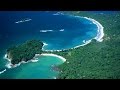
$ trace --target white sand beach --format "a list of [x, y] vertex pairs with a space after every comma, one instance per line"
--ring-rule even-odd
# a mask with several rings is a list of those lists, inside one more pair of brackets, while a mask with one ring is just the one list
[[[91, 18], [78, 16], [74, 16], [77, 17], [84, 18], [89, 20], [93, 22], [93, 24], [97, 25], [98, 29], [98, 33], [96, 37], [93, 39], [95, 39], [99, 42], [102, 42], [103, 41], [104, 33], [103, 31], [104, 27], [97, 21]], [[7, 58], [7, 54], [5, 54], [4, 59], [7, 59], [10, 63], [9, 63], [6, 65], [8, 68], [15, 67], [19, 66], [21, 63], [36, 62], [39, 60], [34, 58], [36, 57], [37, 56], [39, 56], [39, 54], [36, 54], [35, 57], [31, 60], [30, 60], [27, 62], [25, 62], [23, 61], [18, 64], [14, 65], [14, 66], [11, 64], [11, 60]], [[52, 56], [57, 57], [64, 61], [65, 63], [66, 59], [61, 56], [54, 54], [44, 53], [40, 55], [47, 56]], [[68, 49], [58, 50], [44, 50], [44, 47], [48, 45], [47, 43], [43, 43], [42, 51], [43, 50], [44, 51], [48, 51], [52, 52], [56, 51], [60, 52], [61, 51], [67, 50]], [[74, 49], [77, 48], [81, 46], [84, 46], [90, 43], [92, 39], [87, 41], [83, 40], [83, 42], [84, 44], [76, 46], [70, 49]], [[63, 31], [63, 30], [62, 29], [62, 31]]]
[[40, 55], [45, 56], [51, 56], [60, 58], [64, 63], [66, 60], [66, 59], [61, 56], [54, 54], [44, 53]]
[[14, 65], [11, 63], [11, 59], [9, 59], [7, 58], [7, 54], [5, 54], [4, 59], [7, 59], [9, 61], [5, 66], [10, 69], [10, 68], [14, 68], [21, 65], [23, 63], [24, 64], [25, 63], [34, 62], [38, 62], [38, 58], [36, 58], [36, 57], [41, 56], [51, 56], [60, 58], [64, 63], [66, 60], [66, 59], [61, 56], [54, 54], [42, 53], [44, 54], [35, 54], [35, 58], [34, 56], [33, 59], [30, 60], [26, 62], [25, 61], [21, 61], [20, 63]]
[[[74, 16], [80, 18], [84, 18], [93, 22], [93, 24], [97, 25], [98, 31], [96, 32], [98, 32], [96, 37], [92, 39], [95, 39], [99, 42], [102, 42], [103, 40], [104, 34], [104, 30], [103, 32], [104, 27], [97, 21], [94, 19], [86, 17], [76, 16]], [[83, 42], [84, 44], [76, 46], [70, 49], [74, 49], [77, 48], [81, 46], [84, 46], [88, 44], [93, 40], [91, 39], [92, 40], [86, 40], [88, 41], [83, 40]], [[67, 50], [68, 49], [58, 50], [44, 50], [43, 48], [43, 51], [48, 51], [52, 52], [56, 51], [60, 52], [61, 51]], [[48, 45], [49, 44], [44, 44], [44, 46]]]
[[104, 27], [97, 21], [94, 19], [86, 17], [83, 17], [91, 21], [96, 25], [97, 25], [98, 29], [98, 33], [96, 37], [93, 39], [95, 39], [99, 42], [102, 42], [103, 40], [104, 34], [104, 30], [103, 32]]
[[97, 21], [94, 19], [86, 17], [78, 16], [74, 16], [80, 18], [84, 18], [93, 22], [93, 24], [97, 25], [98, 30], [98, 34], [97, 35], [94, 39], [95, 39], [99, 42], [102, 42], [103, 40], [104, 34], [104, 30], [103, 32], [104, 27]]

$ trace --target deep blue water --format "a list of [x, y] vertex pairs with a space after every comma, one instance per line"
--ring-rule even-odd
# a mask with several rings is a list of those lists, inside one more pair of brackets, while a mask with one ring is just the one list
[[[71, 16], [65, 15], [53, 15], [54, 12], [4, 12], [0, 12], [0, 18], [1, 16], [0, 23], [0, 41], [2, 41], [4, 45], [1, 45], [0, 48], [3, 48], [8, 46], [8, 44], [20, 43], [25, 41], [29, 39], [39, 39], [47, 43], [49, 45], [45, 48], [48, 49], [59, 49], [70, 48], [74, 46], [78, 45], [78, 43], [72, 43], [75, 39], [79, 39], [79, 44], [83, 42], [81, 41], [84, 40], [92, 38], [96, 36], [96, 25], [92, 24], [89, 24], [92, 22], [82, 18], [80, 19]], [[33, 19], [29, 22], [27, 22], [16, 24], [15, 22], [26, 18], [30, 18]], [[53, 30], [53, 32], [45, 32], [47, 33], [40, 32], [40, 30]], [[86, 35], [87, 32], [91, 32], [94, 34], [90, 35]], [[64, 28], [64, 32], [60, 32], [59, 30]]]
[[[1, 71], [5, 66], [6, 62], [3, 58], [7, 48], [13, 45], [17, 45], [22, 43], [26, 41], [26, 40], [37, 39], [38, 39], [48, 44], [44, 49], [49, 50], [55, 50], [68, 49], [74, 47], [78, 45], [83, 44], [83, 40], [89, 40], [93, 38], [97, 35], [97, 26], [90, 21], [86, 19], [82, 18], [80, 18], [68, 15], [52, 15], [56, 13], [57, 12], [44, 12], [46, 11], [40, 12], [34, 11], [33, 13], [32, 11], [26, 12], [14, 12], [11, 11], [7, 12], [2, 12], [1, 10], [0, 15], [0, 55], [0, 65]], [[33, 20], [26, 22], [16, 24], [15, 22], [26, 18], [29, 18]], [[40, 30], [54, 30], [52, 31], [44, 32], [40, 32]], [[63, 30], [64, 28], [64, 31], [60, 31], [61, 29]]]

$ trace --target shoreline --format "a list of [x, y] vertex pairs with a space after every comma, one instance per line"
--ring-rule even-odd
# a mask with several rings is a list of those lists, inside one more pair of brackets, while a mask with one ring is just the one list
[[[103, 31], [104, 28], [99, 22], [94, 19], [86, 17], [76, 16], [73, 17], [84, 18], [91, 21], [92, 23], [96, 25], [98, 29], [97, 30], [97, 36], [91, 39], [86, 41], [87, 40], [83, 40], [83, 44], [78, 45], [72, 48], [69, 49], [75, 49], [78, 48], [82, 46], [84, 46], [88, 44], [94, 39], [98, 41], [98, 42], [102, 42], [103, 41], [104, 33], [104, 29]], [[56, 50], [44, 50], [44, 46], [49, 45], [46, 43], [42, 43], [44, 44], [42, 50], [44, 51], [48, 51], [52, 52], [57, 51], [58, 52], [68, 50], [68, 49]], [[72, 14], [71, 16], [73, 16]]]
[[[42, 50], [45, 51], [52, 52], [50, 53], [36, 54], [34, 55], [36, 56], [32, 57], [34, 58], [26, 62], [25, 61], [21, 61], [20, 63], [14, 65], [11, 63], [11, 59], [7, 58], [7, 54], [5, 54], [4, 59], [8, 60], [9, 61], [5, 66], [8, 68], [14, 68], [21, 65], [22, 63], [37, 62], [38, 60], [38, 59], [34, 57], [39, 56], [51, 56], [59, 58], [64, 62], [67, 60], [63, 57], [56, 54], [50, 54], [53, 52], [57, 51], [58, 52], [68, 50], [70, 50], [68, 49], [56, 50], [44, 50], [44, 47], [48, 45], [48, 44], [44, 42], [43, 45]], [[86, 17], [76, 16], [74, 17], [77, 17], [84, 18], [88, 20], [92, 21], [93, 24], [97, 25], [98, 30], [97, 31], [97, 36], [92, 39], [96, 39], [98, 42], [102, 42], [103, 40], [104, 34], [104, 30], [103, 32], [104, 27], [97, 21], [94, 19]], [[89, 40], [85, 41], [87, 40], [83, 40], [83, 44], [81, 44], [72, 48], [69, 49], [73, 49], [74, 49], [78, 48], [82, 46], [84, 46], [88, 44], [93, 40], [91, 39]]]
[[[81, 44], [76, 46], [72, 48], [70, 48], [70, 49], [75, 49], [85, 45], [84, 46], [90, 43], [92, 39], [88, 40], [87, 41], [83, 40], [83, 42], [84, 44]], [[57, 52], [65, 51], [65, 50], [69, 50], [69, 49], [62, 49], [62, 50], [44, 50], [44, 48], [42, 48], [43, 51], [47, 51], [47, 52], [56, 52], [57, 51]], [[46, 46], [46, 45], [43, 45], [43, 46]], [[47, 44], [48, 45], [48, 44]]]
[[48, 45], [47, 43], [43, 42], [43, 46], [42, 49], [44, 52], [44, 47]]
[[42, 56], [51, 56], [59, 58], [64, 62], [67, 60], [65, 58], [61, 56], [56, 54], [47, 53], [43, 53], [41, 54], [35, 54], [35, 57]]
[[14, 65], [11, 63], [11, 59], [7, 58], [7, 54], [5, 54], [4, 59], [8, 60], [8, 63], [5, 65], [8, 69], [17, 67], [21, 65], [22, 64], [28, 63], [31, 62], [37, 62], [38, 60], [39, 59], [35, 57], [42, 56], [51, 56], [59, 58], [64, 62], [67, 60], [61, 56], [54, 54], [46, 53], [42, 53], [44, 54], [35, 54], [35, 56], [33, 57], [34, 58], [26, 62], [24, 61], [19, 62], [19, 63]]
[[59, 55], [55, 54], [44, 53], [40, 55], [43, 56], [51, 56], [59, 58], [64, 62], [67, 60], [63, 57]]
[[92, 18], [79, 16], [72, 15], [70, 16], [74, 16], [80, 18], [84, 18], [88, 20], [92, 21], [92, 23], [96, 25], [98, 29], [97, 30], [97, 36], [94, 38], [92, 38], [98, 41], [98, 42], [102, 42], [103, 41], [104, 33], [104, 29], [103, 31], [104, 27], [102, 26], [103, 25], [99, 23], [99, 22]]
[[19, 63], [14, 65], [11, 63], [11, 59], [7, 58], [7, 54], [5, 54], [3, 58], [9, 61], [8, 62], [5, 66], [8, 68], [8, 69], [17, 67], [21, 65], [22, 64], [28, 63], [31, 62], [37, 62], [39, 60], [37, 58], [33, 57], [34, 58], [26, 62], [24, 61], [19, 62]]
[[97, 25], [98, 30], [97, 31], [97, 36], [93, 39], [95, 39], [99, 42], [102, 42], [103, 41], [104, 33], [103, 29], [105, 28], [99, 23], [99, 22], [94, 19], [86, 17], [83, 18], [87, 19], [91, 21], [96, 25]]
[[4, 70], [0, 71], [0, 74], [4, 73], [6, 70], [5, 68]]

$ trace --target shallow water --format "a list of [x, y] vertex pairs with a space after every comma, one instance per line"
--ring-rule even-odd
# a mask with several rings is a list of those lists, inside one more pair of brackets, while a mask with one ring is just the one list
[[[44, 47], [44, 49], [49, 50], [56, 50], [67, 49], [72, 48], [78, 45], [83, 44], [83, 40], [89, 40], [93, 38], [97, 35], [97, 26], [90, 21], [86, 19], [78, 17], [76, 17], [68, 15], [64, 15], [58, 14], [60, 15], [53, 15], [58, 12], [54, 12], [30, 12], [10, 12], [12, 11], [6, 12], [2, 12], [1, 10], [0, 15], [0, 42], [1, 40], [0, 49], [0, 70], [3, 70], [7, 61], [3, 59], [4, 54], [6, 53], [6, 49], [11, 46], [13, 45], [17, 45], [23, 43], [27, 40], [36, 39], [38, 39], [48, 44], [48, 45]], [[35, 63], [24, 64], [19, 67], [17, 67], [14, 69], [10, 69], [8, 70], [4, 73], [0, 75], [1, 78], [50, 78], [56, 76], [58, 72], [51, 72], [49, 67], [45, 66], [40, 66], [45, 64], [49, 65], [54, 64], [56, 64], [58, 60], [58, 63], [61, 63], [57, 58], [46, 57], [42, 57], [40, 61]], [[28, 18], [33, 19], [27, 22], [19, 23], [14, 23], [16, 22], [25, 19], [25, 18]], [[44, 31], [46, 32], [41, 32], [41, 30]], [[31, 74], [31, 71], [35, 71], [33, 72]], [[29, 73], [29, 76], [26, 74]], [[41, 60], [44, 59], [43, 61]]]
[[60, 59], [56, 57], [50, 56], [41, 56], [38, 58], [38, 62], [31, 62], [23, 64], [22, 64], [18, 67], [12, 69], [8, 69], [7, 71], [0, 75], [0, 78], [9, 79], [55, 79], [53, 78], [57, 76], [59, 72], [58, 71], [54, 71], [52, 68], [52, 65], [59, 65], [63, 63], [64, 62]]

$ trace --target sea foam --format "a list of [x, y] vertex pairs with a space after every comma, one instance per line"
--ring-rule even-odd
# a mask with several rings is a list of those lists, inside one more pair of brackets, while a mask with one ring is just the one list
[[0, 71], [0, 74], [4, 73], [6, 70], [5, 68], [4, 70]]
[[58, 30], [61, 31], [61, 32], [65, 30], [63, 29]]
[[55, 13], [52, 15], [65, 15], [63, 13], [59, 12]]
[[52, 32], [54, 30], [40, 30], [40, 32]]
[[26, 22], [33, 20], [29, 18], [28, 18], [26, 19], [25, 19], [15, 22], [16, 24]]
[[19, 62], [19, 63], [14, 65], [11, 63], [11, 59], [7, 58], [7, 54], [5, 54], [4, 59], [8, 60], [8, 63], [5, 65], [8, 69], [17, 67], [21, 65], [23, 62], [23, 64], [31, 62], [37, 62], [38, 60], [38, 58], [34, 57], [32, 57], [34, 58], [26, 62], [24, 61]]

